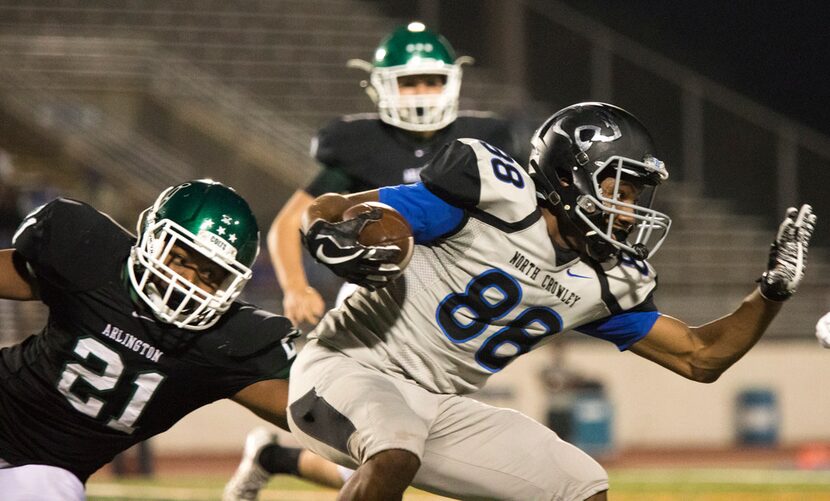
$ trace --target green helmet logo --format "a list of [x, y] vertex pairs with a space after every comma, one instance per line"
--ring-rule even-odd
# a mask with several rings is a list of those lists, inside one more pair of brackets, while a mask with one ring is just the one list
[[[160, 194], [154, 204], [143, 212], [138, 222], [138, 243], [133, 247], [128, 263], [131, 282], [138, 295], [154, 312], [159, 319], [186, 329], [199, 330], [212, 326], [231, 305], [252, 275], [251, 268], [259, 251], [259, 231], [255, 218], [246, 202], [231, 189], [215, 181], [205, 179], [188, 182], [169, 188]], [[177, 273], [167, 265], [175, 245], [201, 254], [223, 269], [227, 275], [215, 292], [206, 291]]]
[[455, 53], [448, 41], [443, 37], [432, 32], [419, 23], [411, 23], [408, 27], [398, 27], [394, 32], [385, 38], [375, 52], [373, 62], [374, 68], [386, 68], [398, 66], [426, 67], [433, 64], [450, 65], [455, 65]]
[[231, 189], [219, 183], [208, 180], [200, 180], [182, 184], [169, 191], [155, 213], [156, 220], [168, 219], [174, 221], [195, 236], [198, 241], [215, 246], [217, 251], [231, 257], [248, 268], [252, 265], [259, 251], [259, 230], [255, 219], [247, 203]]
[[[464, 58], [457, 60], [453, 48], [445, 38], [429, 30], [421, 22], [413, 22], [406, 26], [398, 28], [382, 40], [375, 52], [372, 63], [358, 60], [351, 60], [348, 65], [365, 69], [370, 73], [369, 83], [366, 87], [367, 92], [377, 105], [380, 119], [393, 126], [412, 131], [429, 131], [438, 130], [451, 124], [457, 117], [462, 72], [461, 64], [470, 58]], [[438, 76], [443, 85], [431, 86], [427, 91], [401, 92], [399, 78], [427, 75]]]

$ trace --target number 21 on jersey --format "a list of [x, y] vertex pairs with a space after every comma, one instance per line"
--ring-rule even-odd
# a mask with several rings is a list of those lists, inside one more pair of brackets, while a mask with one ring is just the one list
[[[85, 399], [72, 392], [72, 386], [80, 379], [93, 388], [97, 393], [104, 394], [113, 391], [118, 384], [124, 369], [123, 361], [118, 353], [96, 339], [89, 337], [82, 337], [76, 343], [73, 352], [84, 361], [89, 361], [91, 356], [105, 363], [105, 368], [99, 372], [94, 372], [79, 363], [67, 363], [58, 382], [58, 390], [75, 409], [93, 418], [97, 418], [106, 402], [95, 396], [89, 396]], [[120, 415], [109, 419], [106, 426], [130, 434], [134, 431], [133, 426], [166, 376], [156, 372], [144, 372], [137, 375], [133, 382], [135, 389]]]

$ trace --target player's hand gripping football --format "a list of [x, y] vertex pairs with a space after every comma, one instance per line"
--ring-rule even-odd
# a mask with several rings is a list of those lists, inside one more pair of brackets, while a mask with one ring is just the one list
[[359, 234], [367, 223], [381, 219], [381, 210], [376, 208], [360, 214], [352, 219], [334, 223], [320, 219], [314, 222], [302, 237], [303, 243], [315, 259], [325, 265], [337, 275], [353, 283], [374, 290], [385, 286], [402, 271], [399, 265], [393, 263], [402, 250], [396, 245], [374, 246], [365, 246], [358, 242]]
[[787, 210], [786, 217], [780, 225], [775, 239], [771, 245], [767, 269], [759, 279], [761, 293], [765, 298], [775, 301], [783, 301], [791, 297], [795, 292], [804, 275], [808, 245], [815, 226], [816, 218], [810, 205], [805, 204], [799, 209], [792, 207]]

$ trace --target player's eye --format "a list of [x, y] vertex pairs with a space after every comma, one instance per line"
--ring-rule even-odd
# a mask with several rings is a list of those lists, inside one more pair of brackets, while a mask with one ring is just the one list
[[168, 265], [183, 266], [186, 264], [186, 257], [180, 254], [173, 252], [175, 253], [171, 253], [169, 260]]
[[633, 194], [633, 190], [623, 185], [619, 190], [617, 195], [617, 199], [623, 201], [632, 201], [634, 198]]
[[200, 269], [199, 274], [200, 280], [207, 285], [215, 289], [219, 288], [227, 275], [226, 271], [222, 269], [210, 268], [206, 269]]
[[442, 75], [429, 75], [424, 77], [423, 81], [425, 85], [432, 86], [441, 86], [445, 84], [446, 78]]
[[417, 83], [415, 80], [407, 78], [400, 78], [398, 82], [399, 86], [399, 87], [408, 88], [416, 87]]
[[210, 285], [214, 285], [217, 278], [217, 274], [212, 271], [200, 271], [200, 277], [203, 282]]
[[399, 87], [410, 88], [418, 87], [419, 85], [423, 85], [429, 87], [443, 86], [446, 81], [446, 77], [443, 75], [416, 75], [412, 76], [403, 76], [398, 78], [398, 83]]

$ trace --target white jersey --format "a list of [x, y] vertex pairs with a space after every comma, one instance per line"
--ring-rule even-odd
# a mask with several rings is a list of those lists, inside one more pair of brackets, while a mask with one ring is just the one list
[[[626, 260], [603, 266], [580, 259], [574, 252], [554, 248], [537, 204], [534, 184], [525, 170], [505, 154], [480, 140], [462, 139], [449, 144], [422, 173], [423, 186], [447, 203], [465, 210], [465, 219], [453, 234], [416, 247], [411, 262], [402, 275], [386, 288], [373, 292], [361, 287], [340, 307], [329, 312], [309, 337], [384, 373], [411, 380], [435, 393], [469, 393], [483, 386], [488, 377], [522, 355], [569, 330], [578, 329], [611, 340], [623, 350], [646, 334], [657, 315], [649, 298], [656, 286], [655, 272], [647, 262]], [[641, 312], [648, 313], [648, 320], [630, 320]], [[428, 223], [428, 214], [425, 221], [413, 221], [413, 227]]]

